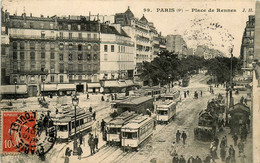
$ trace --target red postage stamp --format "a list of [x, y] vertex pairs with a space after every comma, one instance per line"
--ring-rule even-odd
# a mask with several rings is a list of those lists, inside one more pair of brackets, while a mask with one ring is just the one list
[[37, 142], [36, 137], [36, 112], [2, 112], [2, 153], [21, 153], [30, 154], [28, 153], [34, 154], [36, 151], [36, 146]]

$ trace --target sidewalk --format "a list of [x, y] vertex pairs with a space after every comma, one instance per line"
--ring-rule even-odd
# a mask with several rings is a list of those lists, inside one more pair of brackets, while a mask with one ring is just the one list
[[[86, 162], [86, 158], [91, 157], [90, 146], [89, 148], [88, 141], [89, 136], [88, 134], [83, 136], [83, 145], [82, 143], [81, 147], [83, 151], [83, 154], [81, 156], [81, 160], [79, 160], [77, 155], [73, 155], [73, 151], [69, 159], [71, 163], [72, 162]], [[106, 145], [106, 141], [103, 141], [102, 134], [99, 130], [92, 130], [91, 134], [92, 133], [95, 137], [95, 132], [98, 137], [98, 150], [95, 149], [96, 154], [97, 153]], [[58, 158], [56, 163], [63, 163], [65, 159], [65, 152], [67, 147], [69, 147], [72, 151], [73, 149], [73, 141], [71, 141], [64, 147], [63, 147], [59, 153]]]

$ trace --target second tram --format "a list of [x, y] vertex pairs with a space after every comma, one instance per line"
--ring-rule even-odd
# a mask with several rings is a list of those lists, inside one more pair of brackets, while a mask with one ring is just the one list
[[87, 112], [83, 109], [78, 107], [76, 113], [76, 124], [75, 121], [75, 115], [74, 108], [71, 106], [66, 105], [65, 107], [64, 105], [58, 113], [51, 116], [53, 123], [56, 127], [57, 133], [57, 139], [60, 140], [67, 140], [75, 136], [75, 125], [77, 134], [81, 133], [86, 132], [92, 129], [92, 117], [90, 112]]
[[131, 112], [125, 111], [127, 112], [123, 112], [122, 114], [108, 122], [106, 126], [107, 128], [107, 142], [111, 143], [115, 143], [120, 145], [121, 139], [121, 127], [127, 123], [132, 119], [138, 115], [134, 113], [136, 112]]
[[154, 119], [148, 116], [144, 116], [140, 115], [128, 122], [127, 124], [123, 126], [121, 130], [122, 134], [122, 140], [121, 145], [124, 147], [129, 147], [135, 149], [137, 149], [139, 145], [143, 142], [149, 137], [153, 134], [154, 124], [155, 126]]
[[177, 106], [176, 102], [172, 101], [161, 101], [157, 104], [156, 108], [157, 118], [156, 118], [158, 123], [168, 123], [173, 119], [176, 114], [176, 104]]

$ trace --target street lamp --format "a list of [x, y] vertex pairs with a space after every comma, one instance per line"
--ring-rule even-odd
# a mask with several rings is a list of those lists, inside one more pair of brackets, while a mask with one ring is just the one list
[[42, 82], [43, 84], [43, 89], [42, 94], [44, 100], [44, 88], [45, 80], [44, 78]]
[[74, 107], [75, 120], [74, 124], [75, 132], [74, 140], [73, 151], [73, 155], [77, 155], [77, 137], [76, 133], [77, 135], [76, 126], [76, 107], [78, 106], [79, 100], [76, 95], [72, 98], [72, 104]]
[[15, 86], [15, 95], [14, 99], [16, 100], [16, 94], [17, 90], [16, 92], [16, 86], [17, 82], [16, 81], [14, 82]]

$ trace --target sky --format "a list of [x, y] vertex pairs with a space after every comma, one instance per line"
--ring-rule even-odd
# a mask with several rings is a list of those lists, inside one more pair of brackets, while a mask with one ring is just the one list
[[[218, 1], [202, 0], [189, 1], [173, 0], [112, 0], [63, 0], [2, 0], [2, 7], [7, 10], [12, 14], [16, 13], [20, 15], [25, 11], [28, 16], [30, 12], [35, 16], [40, 16], [41, 14], [45, 16], [62, 15], [82, 15], [88, 16], [90, 12], [95, 15], [99, 13], [101, 15], [113, 15], [116, 13], [121, 13], [126, 11], [129, 6], [135, 17], [140, 19], [144, 14], [149, 22], [153, 22], [158, 31], [161, 32], [165, 36], [169, 34], [181, 34], [189, 47], [194, 48], [199, 45], [206, 45], [211, 48], [217, 49], [223, 52], [226, 56], [230, 56], [230, 48], [233, 47], [233, 55], [238, 57], [240, 54], [240, 50], [243, 32], [249, 15], [254, 15], [255, 11], [255, 0], [234, 0], [226, 1], [222, 0]], [[216, 12], [216, 8], [223, 9], [233, 9], [237, 12]], [[171, 8], [172, 12], [163, 12], [167, 8]], [[209, 12], [209, 9], [214, 9], [214, 12]], [[247, 12], [251, 9], [252, 7], [252, 12]], [[194, 12], [196, 8], [198, 12]], [[246, 12], [241, 12], [245, 9]], [[203, 10], [207, 12], [202, 12]]]

